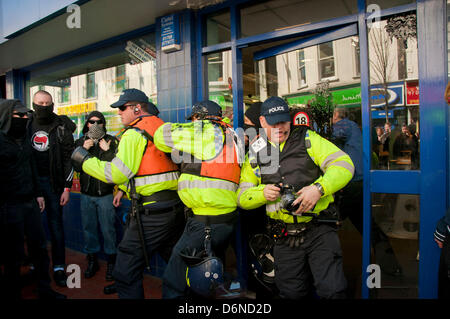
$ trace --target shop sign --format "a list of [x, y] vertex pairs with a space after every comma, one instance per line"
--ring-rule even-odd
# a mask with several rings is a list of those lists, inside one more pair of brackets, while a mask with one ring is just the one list
[[85, 103], [66, 106], [58, 107], [57, 112], [58, 115], [63, 115], [72, 116], [84, 113], [88, 113], [93, 111], [96, 110], [96, 102], [88, 102], [90, 103]]
[[177, 14], [173, 14], [161, 18], [161, 50], [166, 53], [177, 51], [181, 49], [180, 40], [180, 34], [179, 17]]
[[130, 55], [136, 59], [141, 62], [147, 62], [151, 60], [152, 60], [152, 56], [135, 43], [131, 41], [127, 41], [127, 45], [125, 49]]
[[[359, 86], [345, 89], [340, 89], [331, 91], [333, 99], [333, 103], [338, 106], [342, 106], [361, 105], [361, 90]], [[288, 104], [293, 105], [291, 104], [302, 105], [307, 105], [309, 101], [314, 100], [314, 94], [306, 94], [308, 95], [295, 96], [291, 97], [287, 97]]]
[[310, 124], [310, 120], [308, 114], [305, 112], [301, 111], [297, 113], [296, 113], [293, 119], [293, 125], [296, 126], [309, 126]]
[[380, 85], [371, 86], [370, 93], [370, 100], [372, 108], [384, 107], [386, 103], [386, 97], [389, 106], [397, 106], [404, 105], [404, 87], [403, 82], [398, 82], [400, 83], [395, 83], [389, 84], [386, 90]]
[[419, 105], [419, 88], [418, 81], [415, 81], [411, 82], [407, 82], [406, 85], [406, 104], [409, 105]]

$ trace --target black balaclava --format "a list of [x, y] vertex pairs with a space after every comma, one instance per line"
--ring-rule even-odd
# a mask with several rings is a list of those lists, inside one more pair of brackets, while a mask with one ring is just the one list
[[28, 122], [28, 118], [14, 117], [11, 120], [10, 129], [9, 127], [8, 135], [16, 139], [19, 139], [24, 137], [26, 132], [26, 127]]
[[51, 121], [54, 108], [54, 104], [53, 103], [47, 106], [43, 106], [33, 103], [33, 108], [35, 111], [35, 116], [37, 120], [40, 124], [47, 124]]

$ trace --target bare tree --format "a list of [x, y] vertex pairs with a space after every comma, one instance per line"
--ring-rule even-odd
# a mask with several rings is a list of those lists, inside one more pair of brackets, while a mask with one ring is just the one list
[[389, 76], [392, 70], [394, 60], [391, 54], [395, 51], [391, 47], [391, 41], [385, 30], [380, 25], [376, 26], [374, 25], [369, 32], [369, 51], [373, 52], [369, 59], [370, 65], [370, 70], [371, 82], [381, 84], [385, 102], [384, 108], [385, 110], [386, 122], [389, 122], [388, 111], [388, 91], [387, 93]]

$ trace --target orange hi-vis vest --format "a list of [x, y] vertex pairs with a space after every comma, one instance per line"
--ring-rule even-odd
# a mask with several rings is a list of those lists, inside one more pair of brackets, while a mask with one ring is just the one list
[[226, 122], [213, 122], [218, 123], [225, 133], [225, 138], [221, 152], [217, 156], [210, 160], [203, 161], [200, 163], [196, 163], [193, 161], [190, 163], [181, 165], [181, 172], [204, 177], [215, 178], [232, 182], [236, 184], [239, 184], [241, 168], [238, 160], [237, 151], [237, 147], [234, 138], [236, 137], [227, 129], [230, 127]]
[[128, 125], [128, 129], [139, 129], [144, 136], [148, 139], [147, 146], [140, 164], [136, 177], [153, 175], [177, 171], [179, 170], [178, 166], [163, 152], [156, 148], [153, 142], [153, 136], [155, 132], [164, 122], [164, 121], [156, 116], [150, 115], [152, 116], [146, 116], [140, 117]]

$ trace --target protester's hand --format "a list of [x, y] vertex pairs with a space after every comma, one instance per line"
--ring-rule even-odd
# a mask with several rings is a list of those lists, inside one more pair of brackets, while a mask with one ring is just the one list
[[41, 214], [44, 211], [45, 207], [45, 202], [44, 197], [37, 197], [36, 199], [38, 203]]
[[64, 191], [61, 196], [60, 199], [60, 204], [61, 206], [65, 206], [69, 201], [70, 196], [70, 192], [68, 191]]
[[275, 201], [279, 196], [280, 198], [280, 188], [277, 186], [273, 184], [270, 184], [266, 185], [263, 191], [263, 194], [266, 200], [271, 201]]
[[86, 139], [83, 145], [83, 149], [84, 147], [87, 151], [88, 150], [94, 145], [94, 141], [91, 139]]
[[318, 188], [314, 185], [310, 185], [310, 186], [303, 187], [300, 191], [297, 192], [297, 199], [293, 202], [292, 206], [294, 206], [300, 203], [301, 203], [299, 207], [295, 213], [293, 214], [300, 215], [305, 212], [309, 211], [313, 209], [317, 202], [321, 197], [322, 196]]
[[435, 238], [436, 239], [434, 239], [437, 244], [439, 247], [440, 248], [442, 249], [443, 247], [443, 243]]
[[100, 148], [104, 151], [108, 151], [110, 147], [110, 145], [112, 140], [110, 140], [107, 142], [106, 143], [105, 139], [101, 139], [99, 143]]
[[121, 204], [121, 200], [124, 194], [124, 192], [120, 190], [119, 190], [115, 196], [114, 195], [113, 202], [113, 206], [115, 207], [119, 207]]

